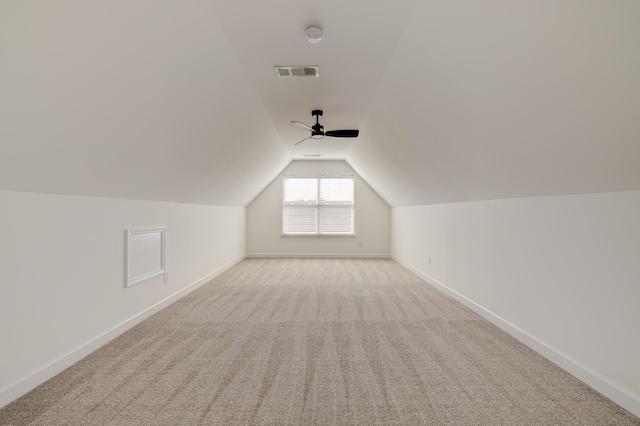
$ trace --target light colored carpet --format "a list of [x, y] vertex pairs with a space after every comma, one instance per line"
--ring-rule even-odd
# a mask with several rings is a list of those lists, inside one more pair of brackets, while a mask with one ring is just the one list
[[0, 424], [27, 425], [240, 425], [261, 424], [284, 425], [420, 425], [640, 425], [640, 420], [605, 398], [391, 260], [321, 259], [247, 259], [136, 327], [0, 411]]

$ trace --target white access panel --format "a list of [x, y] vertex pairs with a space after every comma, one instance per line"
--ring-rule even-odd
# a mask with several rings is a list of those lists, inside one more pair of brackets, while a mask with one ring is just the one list
[[127, 255], [126, 286], [129, 287], [159, 276], [166, 274], [165, 265], [165, 241], [166, 227], [155, 227], [157, 228], [135, 229], [126, 229], [127, 243]]

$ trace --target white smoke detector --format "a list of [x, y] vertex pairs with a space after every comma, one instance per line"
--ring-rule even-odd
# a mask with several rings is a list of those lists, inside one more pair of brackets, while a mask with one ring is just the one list
[[321, 41], [322, 40], [322, 36], [323, 34], [322, 29], [316, 26], [310, 26], [306, 28], [305, 33], [305, 37], [308, 42], [313, 43], [317, 43]]

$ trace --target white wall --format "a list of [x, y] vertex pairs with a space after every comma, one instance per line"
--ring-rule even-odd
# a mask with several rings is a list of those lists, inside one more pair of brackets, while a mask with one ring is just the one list
[[530, 346], [635, 414], [640, 416], [640, 337], [640, 191], [612, 193], [516, 199], [411, 207], [393, 207], [391, 252], [394, 257], [507, 330]]
[[[242, 207], [224, 207], [0, 191], [0, 383], [0, 407], [56, 373], [166, 304], [159, 303], [195, 283], [195, 288], [224, 268], [243, 257], [245, 244], [246, 209]], [[128, 288], [124, 287], [125, 271], [125, 228], [166, 225], [166, 265], [170, 280], [164, 284], [161, 277]]]
[[[294, 161], [254, 199], [247, 209], [247, 256], [315, 255], [338, 256], [342, 255], [357, 256], [388, 256], [390, 240], [390, 207], [354, 171], [345, 161]], [[353, 175], [355, 179], [355, 212], [354, 216], [355, 236], [282, 236], [282, 178], [284, 174], [295, 175]]]

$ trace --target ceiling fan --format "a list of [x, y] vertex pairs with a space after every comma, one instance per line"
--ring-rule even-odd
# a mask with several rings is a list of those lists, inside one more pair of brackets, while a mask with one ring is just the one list
[[359, 135], [359, 130], [338, 130], [324, 131], [324, 126], [319, 124], [318, 117], [323, 115], [323, 110], [313, 110], [311, 114], [316, 117], [316, 124], [312, 126], [309, 126], [304, 123], [296, 121], [290, 121], [295, 125], [310, 131], [312, 135], [296, 143], [295, 146], [309, 139], [321, 139], [325, 137], [354, 138]]

